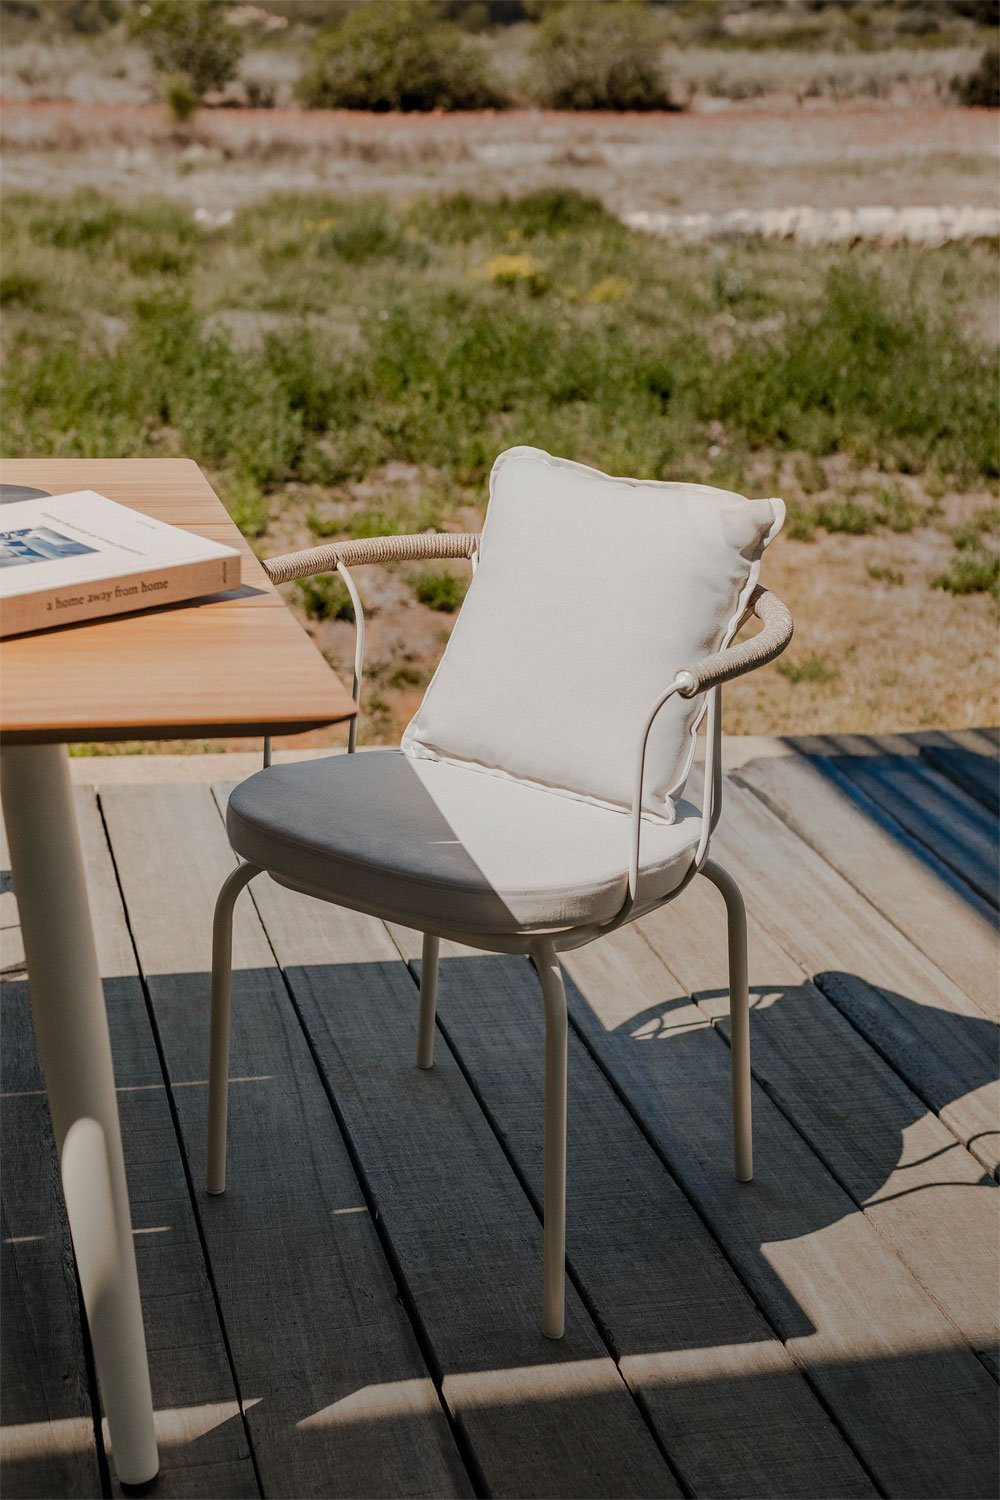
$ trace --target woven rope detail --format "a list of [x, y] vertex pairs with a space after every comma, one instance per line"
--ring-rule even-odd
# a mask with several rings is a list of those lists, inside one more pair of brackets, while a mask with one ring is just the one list
[[270, 580], [275, 584], [334, 570], [339, 563], [349, 567], [369, 564], [451, 558], [470, 558], [477, 549], [481, 535], [477, 533], [428, 533], [424, 534], [380, 537], [332, 543], [264, 560], [263, 566]]
[[785, 649], [792, 637], [793, 621], [787, 606], [773, 593], [758, 585], [751, 597], [749, 608], [762, 623], [762, 630], [750, 640], [726, 648], [703, 659], [688, 670], [697, 683], [685, 696], [692, 696], [745, 673], [774, 659]]

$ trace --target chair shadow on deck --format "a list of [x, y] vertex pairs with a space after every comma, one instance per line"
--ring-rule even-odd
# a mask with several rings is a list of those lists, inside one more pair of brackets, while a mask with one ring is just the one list
[[[476, 1162], [497, 1153], [484, 1129], [473, 1125], [474, 1143], [449, 1155], [449, 1119], [488, 1116], [537, 1208], [540, 1194], [542, 1020], [535, 979], [526, 960], [485, 956], [442, 959], [438, 1066], [430, 1075], [412, 1067], [410, 1024], [417, 992], [397, 961], [290, 966], [284, 994], [272, 970], [236, 970], [234, 1000], [233, 1181], [228, 1198], [206, 1204], [201, 1191], [204, 1090], [183, 1069], [172, 1077], [195, 1188], [223, 1285], [228, 1335], [238, 1349], [255, 1348], [256, 1376], [240, 1371], [247, 1402], [246, 1432], [258, 1456], [269, 1453], [270, 1486], [282, 1464], [374, 1470], [406, 1492], [400, 1457], [441, 1443], [439, 1401], [412, 1348], [390, 1380], [368, 1341], [343, 1341], [337, 1302], [363, 1289], [337, 1280], [368, 1262], [372, 1220], [353, 1202], [305, 1214], [298, 1188], [321, 1177], [335, 1123], [308, 1106], [314, 1133], [289, 1184], [282, 1144], [304, 1101], [287, 1099], [288, 1067], [300, 1051], [302, 1025], [333, 1100], [382, 1095], [381, 1117], [399, 1113], [401, 1143], [417, 1113], [436, 1122], [441, 1152], [395, 1180], [401, 1198], [389, 1204], [385, 1184], [373, 1187], [404, 1281], [420, 1314], [432, 1263], [409, 1260], [434, 1238], [445, 1183], [459, 1197], [511, 1196], [505, 1167], [476, 1182]], [[672, 1029], [669, 1019], [691, 1001], [681, 996], [638, 1010], [628, 1023], [604, 1034], [606, 1048], [656, 1061], [670, 1054], [670, 1076], [656, 1084], [654, 1119], [648, 1090], [617, 1088], [691, 1198], [691, 1163], [709, 1140], [717, 1159], [712, 1202], [701, 1208], [771, 1326], [785, 1339], [811, 1334], [814, 1324], [772, 1267], [761, 1248], [815, 1234], [853, 1208], [842, 1193], [802, 1192], [794, 1162], [773, 1155], [768, 1101], [758, 1102], [757, 1178], [751, 1185], [733, 1183], [729, 1169], [726, 1045], [709, 1023]], [[592, 1335], [569, 1331], [564, 1345], [551, 1345], [537, 1334], [535, 1249], [523, 1252], [495, 1231], [504, 1215], [473, 1214], [461, 1286], [429, 1325], [433, 1345], [452, 1345], [441, 1363], [471, 1445], [496, 1487], [501, 1453], [518, 1451], [527, 1402], [538, 1442], [560, 1443], [567, 1429], [600, 1433], [617, 1426], [624, 1391], [578, 1389], [571, 1371], [597, 1353]], [[750, 1444], [758, 1459], [785, 1440], [762, 1417], [805, 1398], [801, 1377], [790, 1369], [712, 1368], [711, 1348], [767, 1337], [767, 1330], [721, 1329], [718, 1310], [672, 1318], [673, 1344], [649, 1302], [647, 1337], [639, 1300], [610, 1335], [619, 1359], [705, 1348], [706, 1370], [688, 1378], [652, 1376], [644, 1395], [681, 1434], [672, 1458], [693, 1493], [747, 1493], [709, 1477], [721, 1462], [720, 1413], [758, 1410], [763, 1419]], [[639, 1215], [625, 1183], [616, 1203], [613, 1173], [589, 1194], [571, 1135], [569, 1259], [577, 1282], [600, 1310], [602, 1282], [634, 1245], [679, 1233], [671, 1199], [648, 1203]], [[947, 1388], [964, 1349], [957, 1333], [952, 1347], [904, 1349], [813, 1368], [828, 1402], [865, 1400], [875, 1412], [886, 1389]], [[297, 1384], [277, 1349], [269, 1355], [250, 1325], [273, 1292], [274, 1266], [283, 1264], [310, 1339], [327, 1322], [339, 1351], [324, 1379]], [[645, 1150], [638, 1131], [579, 1038], [597, 1053], [584, 987], [569, 986], [576, 1027], [570, 1060], [570, 1117], [580, 1129], [605, 1120], [608, 1145], [625, 1142], [634, 1158]], [[814, 1089], [826, 1128], [844, 1128], [826, 1058], [793, 1045], [797, 1009], [817, 1000], [806, 982], [800, 988], [756, 986], [753, 1029], [762, 1063], [773, 1039], [789, 1043], [800, 1087]], [[902, 1158], [904, 1131], [922, 1116], [917, 1100], [903, 1088], [889, 1090], [867, 1134], [863, 1181], [851, 1185], [852, 1197], [878, 1196]], [[215, 1365], [216, 1385], [193, 1388], [191, 1363], [165, 1351], [156, 1361], [156, 1409], [233, 1402], [224, 1361]], [[158, 1008], [169, 1031], [204, 1030], [208, 975], [158, 975]], [[939, 1013], [972, 1088], [992, 1077], [991, 1024]], [[356, 1028], [359, 1012], [384, 1006], [385, 1048], [368, 1047], [365, 1071], [335, 1075], [338, 1020]], [[164, 1094], [137, 1071], [123, 1102], [133, 1138], [163, 1122]], [[228, 1403], [222, 1423], [188, 1452], [245, 1454], [239, 1417]], [[506, 1330], [479, 1306], [474, 1289], [495, 1275], [511, 1315]], [[982, 1480], [963, 1475], [963, 1494], [992, 1494], [995, 1481], [988, 1446], [973, 1432]], [[813, 1494], [868, 1494], [860, 1468], [854, 1482], [832, 1458], [828, 1490], [818, 1475]], [[5, 1423], [45, 1422], [46, 1415], [7, 1382]], [[133, 984], [109, 980], [111, 1023], [141, 1001]], [[489, 991], [506, 996], [517, 1037], [491, 1032]], [[674, 1154], [695, 1107], [709, 1123], [693, 1157]], [[919, 1031], [929, 1009], [896, 994], [891, 1007]], [[357, 1157], [372, 1186], [375, 1147], [356, 1138]], [[648, 1474], [622, 1478], [621, 1494], [652, 1493]], [[788, 1471], [777, 1446], [770, 1494], [781, 1495]], [[759, 1264], [751, 1274], [733, 1239], [745, 1239]], [[351, 1136], [362, 1117], [356, 1104], [340, 1116]], [[26, 1048], [31, 1051], [23, 985], [17, 992]], [[24, 1462], [25, 1482], [45, 1469], [45, 1456]], [[859, 982], [855, 976], [819, 976], [818, 984]], [[263, 1036], [260, 1006], [278, 1008]], [[531, 1366], [551, 1371], [534, 1389]], [[481, 1337], [461, 1331], [482, 1316]], [[14, 1494], [18, 1464], [7, 1471]]]

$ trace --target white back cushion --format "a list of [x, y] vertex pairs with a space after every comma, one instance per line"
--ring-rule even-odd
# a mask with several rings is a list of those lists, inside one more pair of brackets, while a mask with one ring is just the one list
[[[708, 486], [615, 478], [527, 446], [501, 453], [493, 468], [479, 566], [446, 650], [418, 712], [404, 733], [402, 747], [412, 757], [448, 760], [614, 807], [630, 807], [637, 748], [648, 711], [679, 670], [729, 642], [757, 581], [762, 553], [785, 519], [782, 500], [749, 500]], [[690, 765], [703, 700], [673, 697], [659, 714], [648, 743], [643, 809], [669, 821]]]

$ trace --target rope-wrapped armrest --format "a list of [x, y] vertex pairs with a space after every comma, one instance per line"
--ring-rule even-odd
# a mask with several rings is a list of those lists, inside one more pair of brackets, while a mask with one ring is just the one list
[[770, 591], [758, 586], [751, 596], [748, 608], [762, 623], [762, 629], [751, 639], [718, 651], [678, 674], [684, 680], [679, 689], [681, 696], [689, 698], [746, 673], [773, 660], [785, 650], [794, 633], [792, 617], [786, 605]]
[[480, 533], [425, 533], [423, 534], [378, 537], [337, 542], [314, 547], [264, 560], [262, 565], [270, 580], [276, 584], [334, 570], [341, 564], [346, 567], [368, 564], [450, 558], [471, 558], [478, 548]]

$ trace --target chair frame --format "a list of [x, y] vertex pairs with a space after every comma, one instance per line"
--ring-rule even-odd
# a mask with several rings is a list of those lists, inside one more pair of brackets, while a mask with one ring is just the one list
[[[469, 934], [440, 922], [423, 932], [416, 1053], [417, 1067], [433, 1067], [439, 952], [442, 938], [484, 951], [529, 955], [539, 978], [545, 1017], [543, 1264], [543, 1333], [551, 1339], [561, 1338], [565, 1324], [567, 1097], [567, 1006], [560, 954], [590, 942], [675, 899], [699, 873], [719, 889], [727, 911], [734, 1176], [745, 1183], [753, 1176], [749, 1012], [746, 911], [740, 889], [731, 875], [709, 856], [710, 841], [722, 811], [721, 685], [776, 658], [789, 644], [794, 626], [788, 609], [774, 594], [758, 586], [750, 598], [740, 628], [755, 614], [763, 627], [753, 638], [728, 646], [677, 674], [650, 708], [637, 748], [630, 820], [630, 848], [627, 895], [611, 922], [517, 934]], [[648, 737], [658, 713], [675, 694], [689, 699], [699, 693], [707, 694], [706, 754], [700, 838], [689, 871], [665, 896], [639, 899], [643, 777]], [[477, 567], [479, 533], [431, 533], [334, 543], [266, 560], [263, 566], [275, 584], [332, 571], [343, 577], [355, 612], [356, 632], [353, 696], [359, 706], [363, 676], [365, 637], [363, 606], [349, 567], [366, 564], [428, 559], [465, 558]], [[264, 868], [242, 860], [222, 884], [214, 913], [210, 1039], [207, 1191], [214, 1195], [225, 1191], [233, 912], [238, 895]], [[329, 902], [324, 890], [295, 884], [282, 877], [281, 884]], [[348, 754], [356, 750], [356, 716], [349, 728]], [[264, 745], [264, 767], [271, 762], [270, 738]]]

